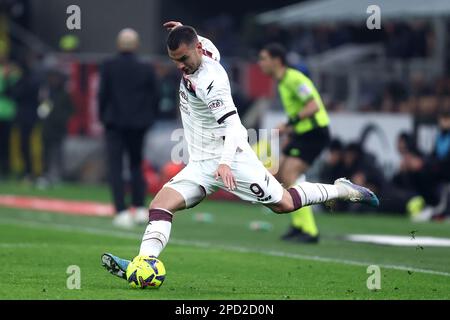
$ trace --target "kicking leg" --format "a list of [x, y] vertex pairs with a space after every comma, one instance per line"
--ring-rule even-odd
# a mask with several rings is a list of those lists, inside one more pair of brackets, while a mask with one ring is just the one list
[[376, 207], [379, 205], [379, 201], [376, 195], [368, 189], [352, 183], [348, 180], [344, 178], [340, 178], [335, 181], [334, 185], [317, 183], [303, 182], [287, 190], [284, 190], [283, 196], [281, 201], [275, 204], [266, 205], [277, 213], [288, 213], [296, 210], [302, 207], [316, 204], [325, 203], [329, 201], [337, 199], [354, 202], [364, 203], [371, 206]]
[[[166, 187], [160, 190], [150, 205], [149, 214], [149, 221], [142, 240], [139, 255], [153, 256], [157, 257], [167, 244], [170, 235], [173, 212], [184, 209], [185, 207], [185, 201], [182, 195], [175, 190], [169, 187]], [[106, 253], [101, 256], [102, 265], [112, 274], [123, 279], [126, 279], [126, 270], [130, 261], [125, 259], [120, 258], [110, 253]]]
[[[140, 248], [139, 255], [153, 256], [158, 257], [167, 244], [170, 235], [173, 215], [174, 212], [187, 208], [191, 208], [201, 202], [206, 195], [206, 190], [212, 191], [210, 189], [206, 189], [196, 182], [201, 175], [194, 165], [190, 164], [168, 182], [158, 193], [150, 204], [149, 213], [149, 222], [143, 236]], [[117, 276], [122, 278], [126, 277], [126, 269], [130, 261], [120, 258], [106, 252], [102, 257], [102, 264], [108, 271]], [[204, 181], [200, 181], [204, 185], [208, 184]]]
[[[237, 183], [237, 188], [231, 192], [243, 200], [253, 202], [257, 202], [267, 206], [275, 212], [280, 213], [289, 213], [303, 207], [326, 202], [336, 199], [357, 202], [366, 203], [373, 206], [378, 206], [379, 202], [377, 197], [369, 190], [365, 188], [354, 184], [347, 180], [342, 178], [335, 181], [334, 185], [317, 183], [302, 182], [286, 190], [282, 186], [268, 171], [256, 157], [256, 155], [248, 152], [242, 152], [241, 154], [237, 154], [231, 167]], [[224, 185], [219, 181], [216, 186], [224, 189]]]

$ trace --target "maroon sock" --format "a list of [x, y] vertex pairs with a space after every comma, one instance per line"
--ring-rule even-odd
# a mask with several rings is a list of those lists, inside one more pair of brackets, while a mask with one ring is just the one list
[[287, 189], [287, 190], [291, 196], [292, 197], [295, 210], [293, 211], [300, 209], [302, 206], [301, 200], [300, 196], [298, 192], [295, 188], [289, 188], [291, 189]]
[[163, 209], [150, 209], [149, 212], [149, 221], [165, 221], [172, 222], [173, 216], [173, 215], [170, 211]]

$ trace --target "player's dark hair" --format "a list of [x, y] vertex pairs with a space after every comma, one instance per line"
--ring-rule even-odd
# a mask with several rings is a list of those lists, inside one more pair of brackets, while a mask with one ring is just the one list
[[196, 30], [193, 27], [189, 26], [180, 26], [171, 30], [168, 36], [167, 41], [167, 46], [171, 51], [176, 50], [183, 44], [190, 45], [195, 43], [198, 39]]
[[263, 50], [267, 51], [271, 57], [272, 58], [279, 58], [282, 65], [286, 66], [287, 64], [287, 52], [284, 46], [278, 43], [271, 43], [264, 46]]

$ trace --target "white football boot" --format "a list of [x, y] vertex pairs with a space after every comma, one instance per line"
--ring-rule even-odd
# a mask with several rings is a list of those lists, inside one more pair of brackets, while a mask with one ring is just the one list
[[377, 196], [370, 190], [364, 187], [354, 184], [346, 178], [340, 178], [333, 183], [338, 187], [343, 187], [347, 194], [341, 199], [344, 200], [356, 203], [363, 203], [373, 207], [379, 207], [379, 200]]

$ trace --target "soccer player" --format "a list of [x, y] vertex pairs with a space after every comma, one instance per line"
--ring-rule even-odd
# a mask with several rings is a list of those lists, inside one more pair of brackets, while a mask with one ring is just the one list
[[[218, 188], [225, 189], [244, 200], [263, 204], [276, 213], [289, 213], [302, 207], [337, 199], [366, 203], [373, 206], [378, 206], [378, 198], [370, 190], [353, 184], [345, 179], [337, 179], [333, 185], [303, 182], [286, 190], [268, 171], [258, 159], [248, 143], [246, 130], [242, 125], [236, 108], [231, 97], [229, 80], [226, 72], [219, 62], [220, 56], [218, 51], [210, 41], [198, 36], [194, 28], [175, 22], [169, 22], [163, 25], [170, 30], [167, 40], [168, 55], [182, 73], [182, 78], [179, 91], [181, 116], [190, 157], [189, 162], [185, 168], [168, 182], [157, 194], [149, 206], [149, 222], [142, 239], [139, 255], [158, 257], [169, 241], [174, 212], [193, 207]], [[102, 256], [102, 262], [105, 268], [114, 275], [126, 279], [126, 271], [129, 261], [105, 252]]]
[[[283, 148], [283, 154], [280, 158], [279, 170], [276, 175], [277, 179], [286, 186], [293, 186], [296, 182], [304, 180], [304, 175], [314, 161], [328, 145], [330, 141], [329, 124], [329, 117], [319, 94], [311, 80], [298, 70], [287, 67], [286, 50], [280, 44], [272, 43], [264, 47], [259, 54], [259, 65], [262, 71], [277, 81], [278, 91], [282, 104], [289, 119], [288, 123], [283, 124], [278, 127], [280, 134], [289, 134], [287, 146]], [[291, 225], [287, 233], [282, 236], [282, 240], [292, 240], [304, 243], [317, 243], [319, 239], [319, 232], [314, 219], [312, 208], [308, 206], [299, 209], [291, 214]]]

